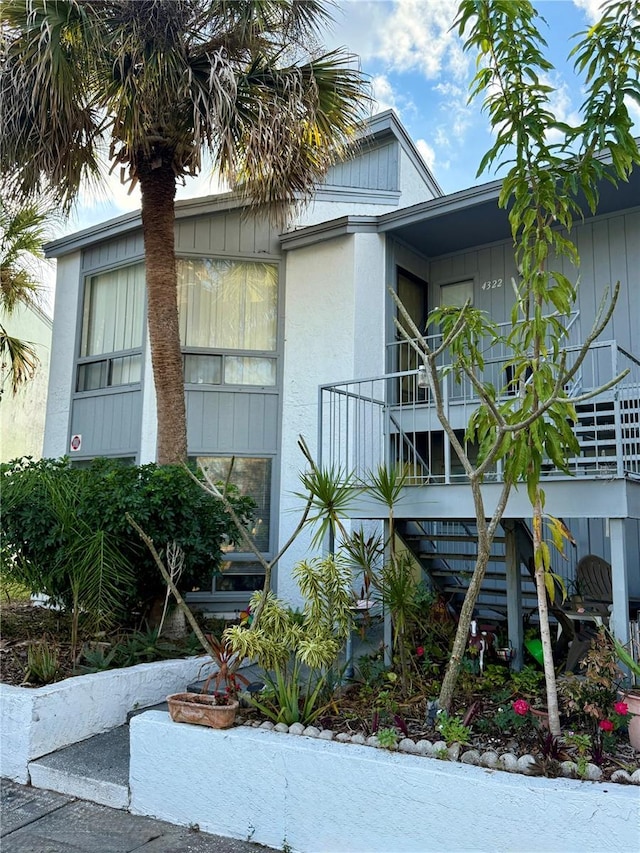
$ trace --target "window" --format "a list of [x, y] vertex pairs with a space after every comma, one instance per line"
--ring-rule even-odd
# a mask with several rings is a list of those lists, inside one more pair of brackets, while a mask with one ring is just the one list
[[[272, 386], [276, 384], [276, 360], [266, 355], [275, 352], [277, 345], [277, 313], [278, 267], [274, 264], [214, 259], [184, 259], [178, 261], [178, 292], [181, 344], [187, 352], [185, 358], [185, 383]], [[192, 348], [224, 351], [222, 355], [216, 355], [188, 352]], [[236, 351], [237, 355], [225, 354], [228, 350]]]
[[[252, 496], [256, 504], [252, 534], [258, 548], [266, 554], [270, 549], [271, 470], [271, 458], [264, 458], [234, 457], [230, 482], [239, 489], [240, 494]], [[228, 476], [231, 457], [198, 457], [197, 461], [214, 481], [226, 481]], [[225, 553], [231, 553], [231, 547]]]
[[214, 591], [232, 593], [252, 593], [263, 588], [264, 580], [264, 570], [259, 563], [238, 564], [228, 561], [221, 566], [221, 574], [214, 576]]
[[[404, 307], [419, 330], [424, 333], [426, 329], [427, 305], [427, 296], [428, 286], [425, 281], [399, 268], [397, 272], [397, 294]], [[395, 363], [390, 368], [402, 372], [414, 372], [422, 362], [416, 352], [404, 339], [400, 332], [396, 330]], [[400, 387], [402, 402], [417, 401], [426, 399], [426, 390], [417, 387], [414, 376], [407, 376], [402, 378]], [[396, 316], [403, 329], [413, 338], [414, 333], [398, 309]]]
[[217, 349], [276, 351], [278, 269], [274, 264], [204, 259], [178, 261], [178, 288], [180, 312], [180, 332], [183, 346]]
[[440, 307], [463, 307], [468, 299], [472, 305], [473, 303], [474, 280], [466, 280], [440, 286]]
[[139, 264], [89, 277], [86, 281], [80, 359], [78, 367], [77, 391], [85, 391], [140, 382], [141, 373], [141, 355], [144, 315], [144, 265]]

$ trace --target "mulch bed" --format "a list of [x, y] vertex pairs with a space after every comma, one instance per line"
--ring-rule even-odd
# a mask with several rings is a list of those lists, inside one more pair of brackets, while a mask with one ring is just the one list
[[[25, 684], [28, 648], [31, 643], [44, 641], [58, 649], [59, 669], [57, 681], [74, 675], [70, 644], [57, 638], [70, 636], [70, 619], [68, 615], [46, 608], [34, 606], [29, 602], [3, 602], [1, 608], [0, 681], [9, 685], [39, 686]], [[351, 735], [360, 733], [367, 737], [374, 733], [371, 696], [362, 695], [357, 684], [345, 690], [338, 700], [315, 723], [317, 727]], [[509, 752], [519, 757], [526, 754], [539, 755], [539, 734], [534, 727], [518, 733], [517, 737], [507, 734], [502, 735], [477, 733], [472, 726], [471, 740], [466, 748], [473, 748], [481, 752], [492, 750], [500, 754]], [[439, 732], [428, 722], [428, 704], [425, 696], [418, 696], [399, 704], [398, 709], [407, 730], [406, 735], [414, 740], [427, 739], [433, 742], [441, 739]], [[615, 755], [605, 754], [601, 767], [605, 782], [616, 769], [634, 769], [640, 766], [640, 754], [620, 738]], [[255, 709], [240, 710], [238, 722], [267, 719]], [[477, 702], [487, 710], [491, 703], [486, 697], [479, 694], [468, 703]], [[568, 748], [566, 758], [575, 759], [575, 751]], [[467, 708], [459, 706], [456, 711], [463, 716]], [[389, 726], [389, 721], [380, 720], [380, 728]]]
[[61, 680], [74, 674], [70, 643], [59, 639], [61, 637], [70, 637], [71, 625], [69, 616], [51, 609], [35, 606], [28, 601], [2, 602], [0, 612], [0, 682], [20, 687], [25, 682], [28, 649], [31, 644], [44, 641], [51, 647], [55, 647], [58, 653], [59, 672], [56, 680]]

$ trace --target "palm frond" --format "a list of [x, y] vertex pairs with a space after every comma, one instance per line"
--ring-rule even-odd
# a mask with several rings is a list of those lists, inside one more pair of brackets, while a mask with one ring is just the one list
[[[33, 377], [39, 363], [39, 359], [35, 350], [32, 345], [17, 338], [10, 336], [2, 325], [0, 325], [0, 373], [4, 379], [5, 367], [8, 368], [8, 377], [13, 394], [16, 394], [20, 387]], [[2, 386], [0, 386], [0, 397], [2, 392]]]

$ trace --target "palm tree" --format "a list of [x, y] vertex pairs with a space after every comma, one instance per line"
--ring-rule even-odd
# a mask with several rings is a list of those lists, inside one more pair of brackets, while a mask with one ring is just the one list
[[343, 49], [321, 54], [313, 49], [321, 27], [330, 19], [324, 0], [74, 0], [13, 0], [2, 8], [7, 47], [0, 91], [3, 132], [0, 161], [21, 193], [48, 188], [68, 210], [85, 178], [98, 178], [101, 155], [120, 171], [123, 181], [140, 186], [146, 268], [148, 323], [157, 400], [159, 463], [178, 463], [186, 458], [186, 422], [177, 307], [174, 243], [174, 199], [177, 182], [201, 172], [203, 150], [224, 179], [255, 205], [267, 206], [281, 222], [292, 203], [308, 198], [333, 161], [352, 140], [367, 101], [363, 77]]
[[[33, 306], [38, 304], [40, 285], [26, 264], [29, 258], [41, 258], [49, 210], [32, 202], [15, 208], [0, 197], [0, 310], [4, 318], [10, 316], [18, 306]], [[19, 387], [33, 377], [39, 362], [37, 354], [32, 345], [9, 334], [4, 325], [0, 324], [0, 373], [2, 377], [0, 384], [0, 397], [3, 390], [5, 378], [5, 367], [8, 362], [8, 377], [14, 395]]]

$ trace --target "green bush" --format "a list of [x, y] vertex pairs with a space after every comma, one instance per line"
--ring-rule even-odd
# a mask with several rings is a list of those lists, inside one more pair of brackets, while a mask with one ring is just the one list
[[[45, 593], [70, 606], [76, 592], [71, 581], [77, 580], [77, 567], [91, 547], [93, 566], [99, 563], [124, 611], [142, 609], [165, 592], [164, 583], [150, 554], [125, 518], [129, 512], [161, 552], [173, 540], [184, 550], [184, 566], [179, 582], [180, 590], [187, 591], [210, 586], [212, 574], [220, 568], [222, 544], [236, 541], [237, 531], [221, 503], [203, 491], [183, 467], [150, 464], [138, 467], [103, 458], [96, 459], [87, 467], [73, 467], [67, 459], [34, 461], [24, 458], [0, 466], [3, 511], [0, 523], [0, 557], [4, 576], [27, 586], [30, 591]], [[238, 515], [249, 519], [254, 506], [253, 499], [236, 495], [231, 498]]]

